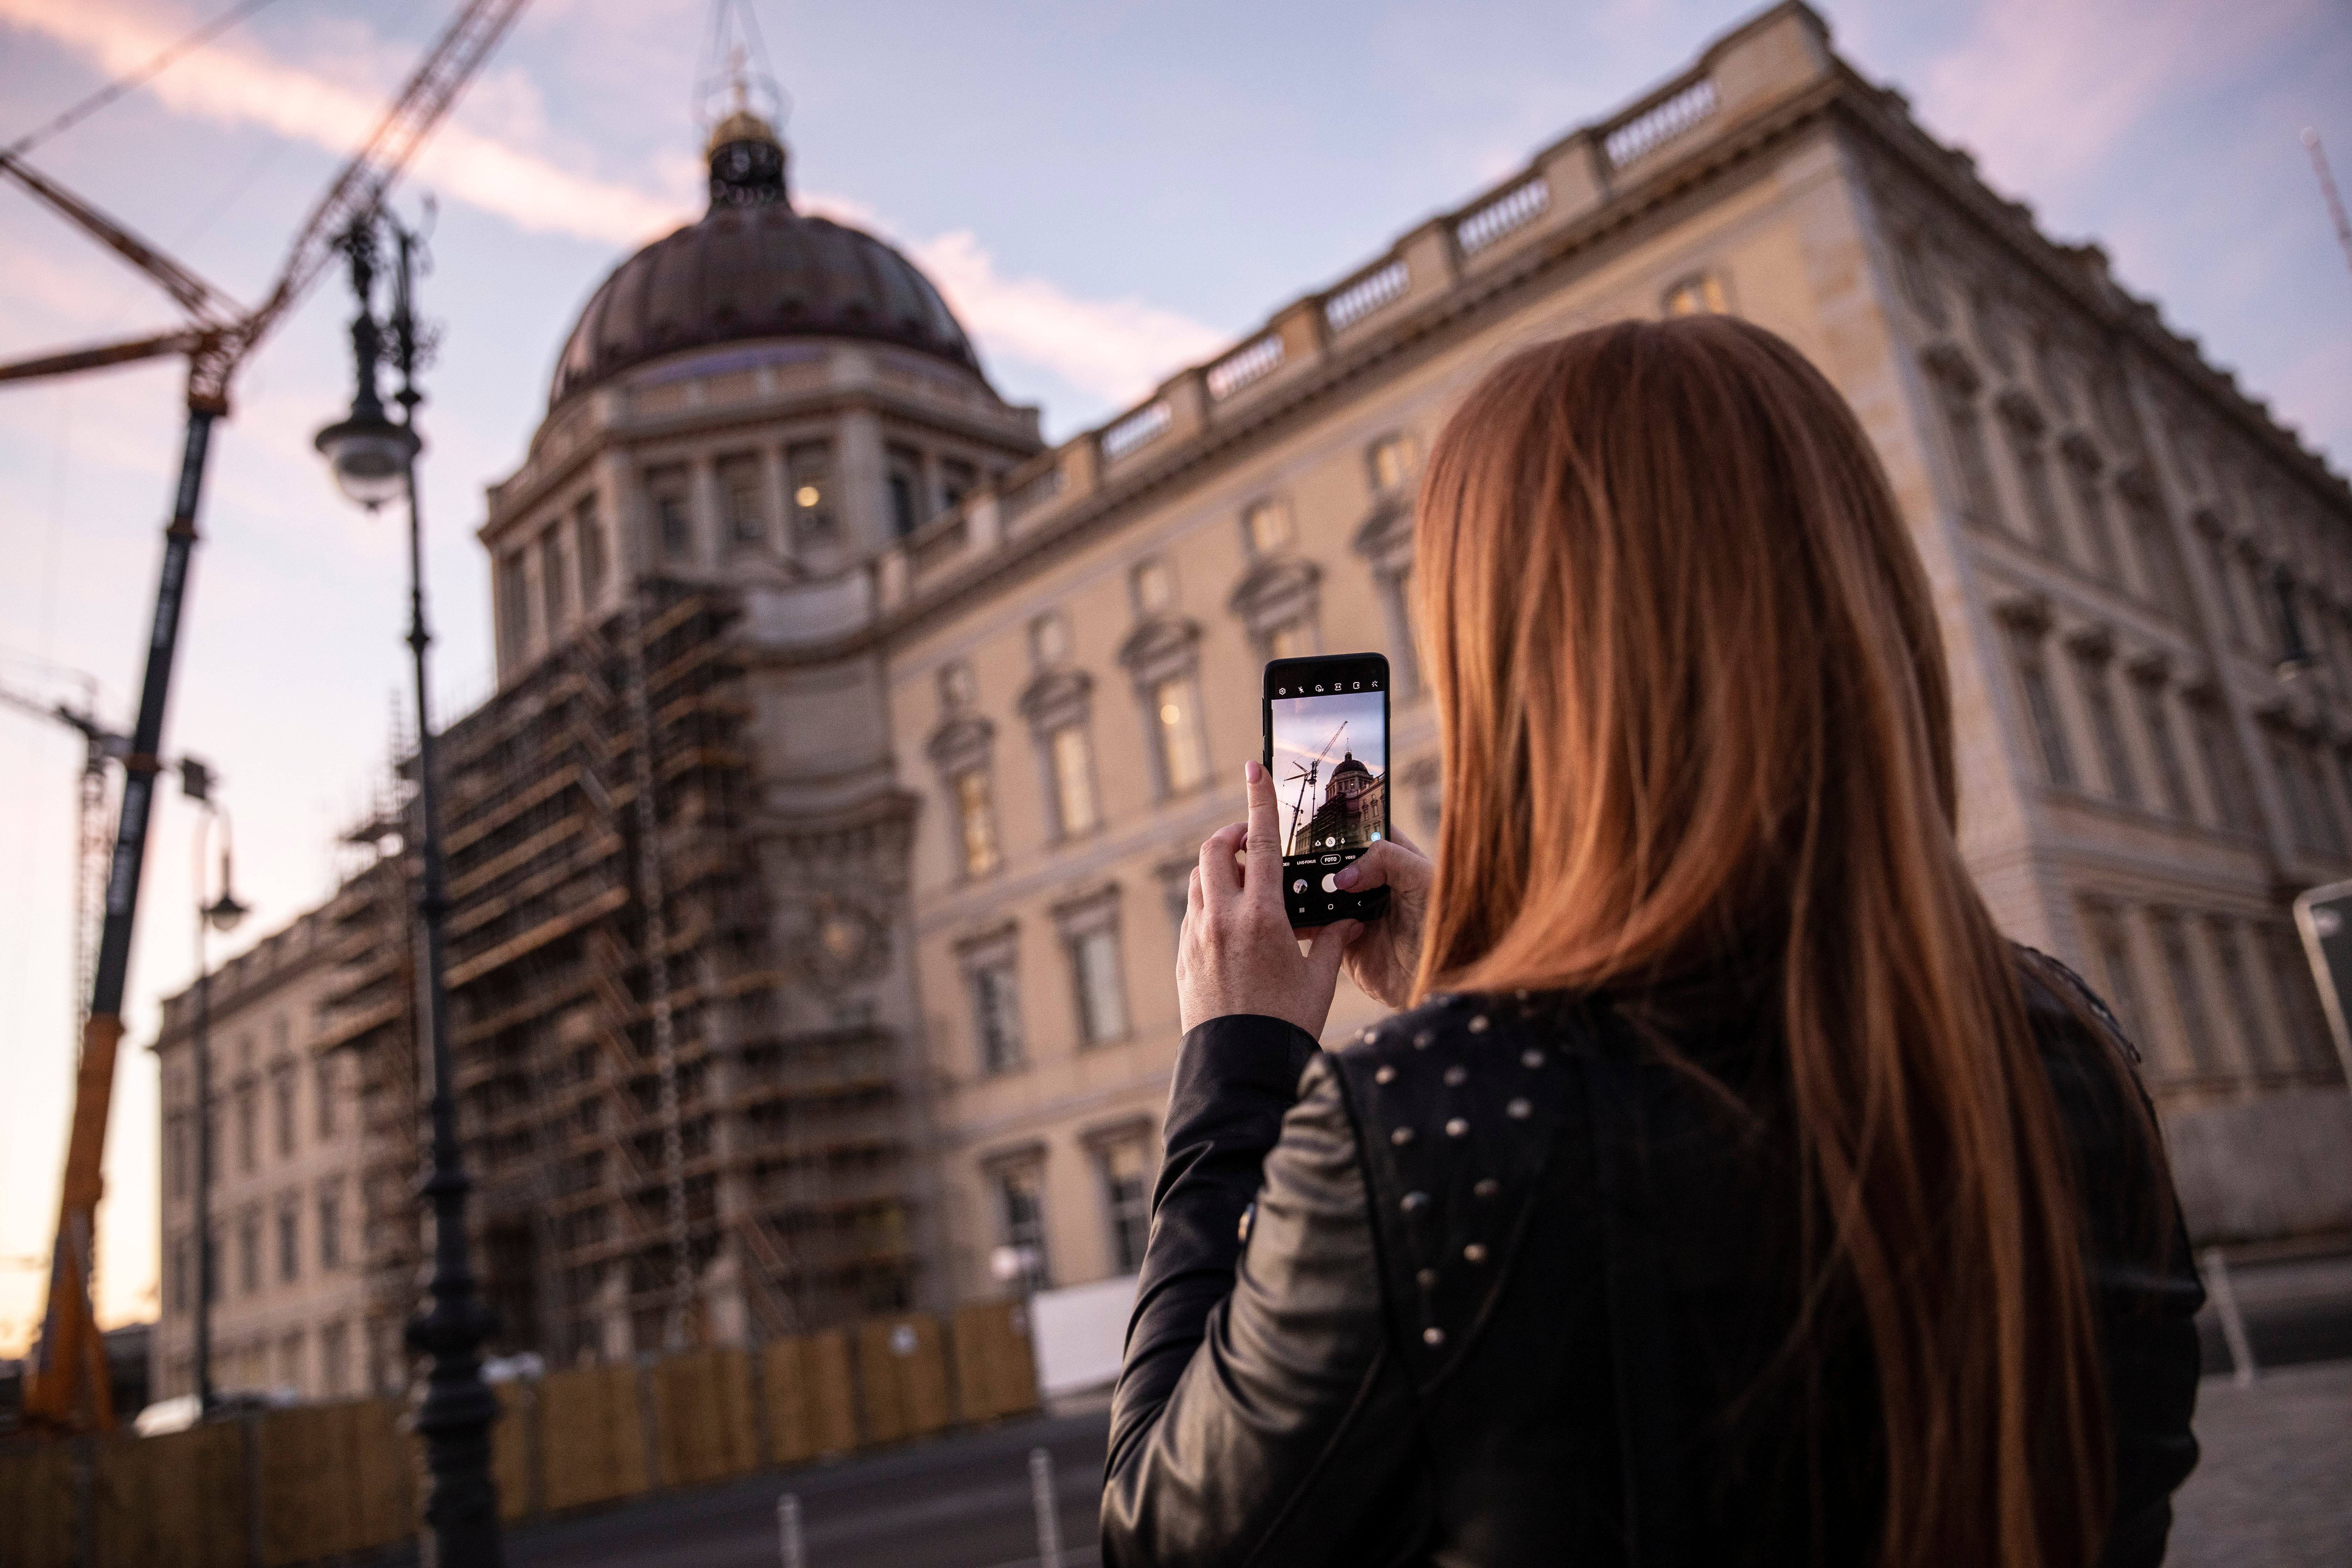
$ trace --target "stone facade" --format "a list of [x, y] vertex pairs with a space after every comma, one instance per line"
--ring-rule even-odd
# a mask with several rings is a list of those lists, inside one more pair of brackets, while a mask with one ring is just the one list
[[[336, 960], [323, 915], [313, 913], [265, 939], [214, 973], [208, 1032], [213, 1081], [213, 1216], [215, 1296], [212, 1312], [213, 1380], [216, 1393], [288, 1389], [312, 1399], [368, 1393], [384, 1382], [388, 1369], [371, 1364], [361, 1268], [365, 1243], [360, 1215], [360, 1112], [349, 1060], [317, 1047], [327, 1027], [326, 994]], [[167, 999], [157, 1042], [162, 1093], [161, 1314], [151, 1345], [150, 1385], [155, 1399], [194, 1394], [196, 1100], [192, 991]]]

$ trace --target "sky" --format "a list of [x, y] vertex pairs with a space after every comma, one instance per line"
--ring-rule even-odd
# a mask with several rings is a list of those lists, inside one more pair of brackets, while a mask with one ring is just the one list
[[[787, 92], [795, 200], [896, 242], [938, 280], [1008, 396], [1042, 405], [1050, 438], [1083, 429], [1496, 179], [1559, 134], [1637, 96], [1755, 7], [1734, 0], [1466, 0], [1270, 5], [1218, 0], [881, 0], [857, 6], [752, 0], [775, 72]], [[2352, 284], [2298, 135], [2315, 126], [2352, 176], [2352, 34], [2340, 0], [1859, 0], [1822, 6], [1846, 58], [1909, 94], [1919, 118], [2063, 239], [2097, 238], [2123, 279], [2344, 469], [2352, 449]], [[403, 199], [437, 198], [422, 306], [445, 334], [421, 414], [437, 700], [446, 717], [480, 700], [491, 683], [481, 488], [520, 462], [572, 315], [614, 264], [702, 208], [695, 115], [709, 0], [536, 0], [415, 166]], [[237, 893], [257, 910], [229, 950], [280, 926], [332, 889], [335, 837], [375, 785], [405, 685], [401, 535], [336, 498], [309, 438], [348, 408], [347, 294], [331, 276], [246, 367], [215, 447], [165, 744], [211, 762], [237, 828]], [[281, 0], [33, 154], [33, 163], [243, 300], [263, 294], [296, 226], [447, 18], [457, 0]], [[166, 363], [0, 390], [0, 684], [51, 696], [94, 677], [102, 710], [127, 729], [181, 426], [181, 374]], [[0, 1354], [28, 1337], [46, 1266], [73, 1068], [69, 923], [76, 737], [0, 709]], [[154, 1311], [157, 1002], [193, 976], [192, 810], [167, 790], [151, 837], [100, 1220], [100, 1318], [126, 1321]], [[0, 0], [0, 143], [12, 141], [227, 7], [226, 0]], [[10, 185], [0, 187], [0, 358], [171, 325], [172, 309], [148, 282]]]

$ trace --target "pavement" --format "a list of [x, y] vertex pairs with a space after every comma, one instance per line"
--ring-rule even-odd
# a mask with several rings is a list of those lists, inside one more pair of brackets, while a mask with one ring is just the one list
[[[644, 1500], [605, 1511], [514, 1528], [508, 1540], [513, 1568], [774, 1568], [781, 1561], [776, 1503], [787, 1490], [800, 1498], [805, 1568], [1032, 1568], [1039, 1557], [1028, 1455], [1041, 1446], [1052, 1455], [1063, 1568], [1097, 1568], [1097, 1512], [1108, 1415], [1098, 1410], [1023, 1420], [833, 1463]], [[2352, 1256], [2240, 1263], [2230, 1275], [2258, 1371], [2250, 1384], [2238, 1382], [2215, 1308], [2200, 1322], [2209, 1373], [2200, 1388], [2197, 1429], [2204, 1458], [2178, 1497], [2169, 1563], [2186, 1568], [2338, 1568], [2352, 1564]]]

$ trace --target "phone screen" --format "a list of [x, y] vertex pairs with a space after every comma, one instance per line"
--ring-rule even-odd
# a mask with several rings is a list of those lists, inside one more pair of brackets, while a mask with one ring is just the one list
[[1357, 895], [1336, 889], [1336, 873], [1389, 834], [1388, 785], [1389, 669], [1386, 659], [1377, 653], [1272, 660], [1265, 673], [1265, 763], [1276, 784], [1284, 859], [1285, 905], [1293, 926], [1318, 926], [1345, 918], [1373, 920], [1387, 909], [1385, 888]]

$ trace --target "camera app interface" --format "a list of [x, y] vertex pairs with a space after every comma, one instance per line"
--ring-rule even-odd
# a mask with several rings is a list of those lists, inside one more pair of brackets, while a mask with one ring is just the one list
[[1284, 842], [1286, 901], [1296, 914], [1343, 913], [1350, 899], [1337, 889], [1333, 879], [1339, 869], [1384, 836], [1387, 828], [1386, 695], [1377, 679], [1320, 680], [1310, 675], [1301, 694], [1270, 696], [1273, 767]]

